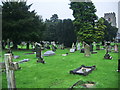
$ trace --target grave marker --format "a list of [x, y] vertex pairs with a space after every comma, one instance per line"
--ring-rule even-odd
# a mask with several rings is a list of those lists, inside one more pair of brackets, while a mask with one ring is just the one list
[[80, 43], [78, 43], [77, 48], [77, 50], [81, 50], [80, 47]]
[[5, 61], [6, 73], [8, 85], [8, 88], [12, 89], [10, 88], [16, 88], [15, 76], [13, 66], [11, 54], [6, 54], [4, 55]]
[[118, 53], [118, 45], [116, 43], [114, 47], [114, 52], [117, 53]]
[[43, 63], [44, 65], [45, 62], [42, 57], [41, 52], [41, 48], [37, 43], [36, 48], [36, 57], [38, 58], [37, 62], [39, 63]]
[[90, 46], [87, 44], [85, 44], [84, 50], [85, 54], [83, 55], [87, 56], [90, 56]]

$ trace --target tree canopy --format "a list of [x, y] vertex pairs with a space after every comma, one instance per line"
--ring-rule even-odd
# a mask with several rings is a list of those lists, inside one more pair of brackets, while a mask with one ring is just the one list
[[35, 10], [31, 11], [29, 11], [30, 8], [32, 4], [28, 5], [26, 5], [26, 2], [22, 2], [18, 0], [18, 1], [13, 2], [11, 1], [7, 2], [9, 1], [2, 2], [3, 6], [2, 4], [2, 10], [3, 18], [2, 16], [3, 24], [3, 40], [7, 40], [7, 38], [8, 38], [13, 41], [15, 47], [13, 48], [16, 48], [16, 46], [19, 42], [24, 41], [36, 41], [41, 40], [42, 33], [45, 28], [45, 26], [43, 22], [42, 23], [42, 18], [41, 18], [36, 14]]
[[70, 5], [70, 9], [74, 10], [73, 11], [73, 15], [75, 19], [74, 19], [73, 23], [75, 27], [75, 29], [77, 36], [78, 40], [83, 41], [84, 41], [89, 44], [93, 42], [94, 40], [94, 35], [95, 33], [94, 28], [95, 24], [95, 20], [97, 20], [97, 17], [95, 13], [96, 11], [94, 4], [91, 2], [71, 2]]

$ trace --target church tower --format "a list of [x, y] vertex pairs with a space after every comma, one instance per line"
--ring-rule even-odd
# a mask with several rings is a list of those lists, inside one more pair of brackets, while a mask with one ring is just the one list
[[116, 26], [116, 16], [114, 12], [112, 13], [106, 13], [104, 14], [104, 18], [110, 23], [111, 23], [112, 26]]

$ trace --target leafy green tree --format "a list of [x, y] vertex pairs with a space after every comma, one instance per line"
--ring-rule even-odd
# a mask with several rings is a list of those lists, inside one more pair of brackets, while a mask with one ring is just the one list
[[94, 28], [95, 24], [95, 20], [97, 20], [97, 17], [95, 13], [96, 11], [94, 4], [91, 2], [71, 2], [70, 5], [70, 9], [74, 10], [73, 11], [73, 15], [75, 19], [74, 19], [73, 23], [75, 27], [75, 32], [76, 30], [77, 37], [80, 41], [84, 41], [89, 44], [93, 42], [94, 40], [94, 32], [95, 34]]
[[35, 14], [37, 13], [33, 10], [34, 11], [29, 11], [30, 8], [32, 4], [30, 5], [26, 5], [26, 2], [22, 2], [18, 0], [18, 1], [13, 2], [11, 1], [2, 2], [3, 6], [2, 4], [2, 10], [3, 18], [2, 16], [3, 24], [3, 39], [6, 40], [8, 39], [6, 38], [8, 38], [13, 41], [14, 47], [14, 49], [17, 49], [17, 44], [18, 44], [22, 41], [29, 41], [40, 40], [42, 35], [42, 33], [45, 27], [44, 23], [42, 21], [38, 15]]
[[104, 24], [104, 20], [105, 19], [101, 18], [96, 22], [95, 33], [95, 41], [98, 43], [102, 41], [103, 41], [105, 33], [106, 26]]

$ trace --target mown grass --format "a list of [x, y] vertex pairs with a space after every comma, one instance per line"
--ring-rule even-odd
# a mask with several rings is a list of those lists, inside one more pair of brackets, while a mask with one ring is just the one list
[[[79, 51], [74, 52], [76, 53], [69, 53], [69, 50], [69, 49], [62, 50], [58, 49], [55, 53], [56, 53], [56, 55], [47, 57], [43, 57], [46, 62], [46, 64], [36, 63], [37, 58], [36, 58], [35, 54], [29, 55], [24, 55], [24, 53], [28, 53], [32, 51], [28, 50], [25, 50], [13, 51], [14, 55], [19, 55], [20, 57], [19, 59], [15, 59], [12, 61], [19, 61], [23, 59], [31, 59], [29, 60], [31, 61], [20, 64], [21, 70], [15, 71], [16, 83], [17, 88], [68, 88], [72, 86], [73, 84], [79, 80], [88, 81], [92, 81], [96, 83], [95, 89], [96, 88], [118, 88], [118, 77], [120, 74], [117, 72], [116, 71], [118, 67], [118, 53], [116, 53], [110, 52], [110, 55], [114, 58], [111, 60], [107, 60], [103, 59], [103, 58], [105, 54], [105, 50], [98, 50], [98, 52], [97, 54], [93, 54], [89, 57], [85, 57], [83, 53], [79, 53]], [[69, 71], [77, 68], [81, 66], [82, 65], [91, 66], [96, 65], [96, 70], [95, 70], [87, 76], [77, 75], [69, 74]], [[2, 86], [3, 88], [7, 88], [7, 84], [6, 75], [4, 72], [2, 75], [2, 81], [3, 79]], [[69, 54], [68, 56], [62, 56], [62, 54], [64, 54], [68, 52]], [[48, 50], [45, 50], [41, 52], [43, 53]], [[6, 51], [3, 51], [3, 55], [5, 52]]]

